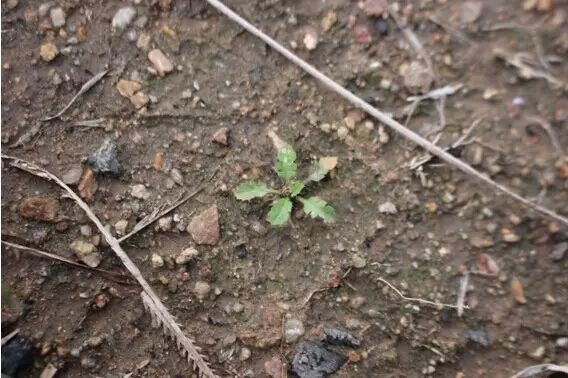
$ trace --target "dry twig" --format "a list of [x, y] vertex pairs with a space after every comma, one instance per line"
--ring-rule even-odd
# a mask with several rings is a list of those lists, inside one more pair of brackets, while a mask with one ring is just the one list
[[53, 119], [58, 118], [70, 108], [75, 102], [81, 96], [88, 91], [104, 77], [110, 70], [105, 70], [95, 75], [84, 84], [79, 91], [61, 111], [54, 115], [41, 120], [44, 121], [48, 121]]
[[517, 373], [510, 378], [526, 378], [537, 377], [543, 374], [548, 373], [552, 373], [556, 372], [568, 374], [568, 365], [561, 365], [563, 366], [552, 364], [539, 364], [541, 365], [536, 365], [528, 367]]
[[469, 280], [469, 272], [466, 272], [462, 277], [460, 281], [457, 300], [457, 311], [458, 317], [461, 317], [463, 314], [465, 299], [466, 294]]
[[[381, 277], [376, 278], [381, 282], [385, 284], [390, 288], [398, 295], [403, 299], [407, 301], [415, 302], [436, 307], [458, 308], [456, 305], [440, 303], [435, 302], [419, 298], [407, 297], [399, 290], [394, 286], [386, 280]], [[464, 306], [465, 310], [470, 308], [468, 306]]]
[[530, 201], [493, 180], [466, 163], [440, 148], [401, 124], [388, 115], [379, 110], [337, 83], [287, 49], [230, 9], [218, 0], [207, 0], [209, 4], [251, 33], [298, 66], [336, 93], [346, 99], [354, 105], [362, 109], [382, 123], [390, 127], [395, 131], [456, 168], [516, 200], [529, 208], [557, 221], [565, 226], [568, 226], [568, 218], [540, 205]]
[[9, 242], [2, 240], [1, 243], [8, 246], [34, 255], [40, 257], [55, 260], [73, 266], [83, 269], [88, 270], [94, 271], [102, 274], [115, 281], [120, 283], [127, 284], [131, 283], [129, 277], [123, 274], [119, 273], [91, 267], [68, 259], [55, 254], [43, 251], [37, 249], [14, 243]]
[[7, 335], [1, 338], [1, 346], [3, 346], [16, 336], [20, 331], [20, 329], [18, 328], [11, 332]]
[[122, 248], [119, 242], [104, 226], [86, 203], [70, 188], [59, 178], [53, 174], [42, 168], [25, 160], [10, 156], [2, 155], [2, 158], [11, 160], [11, 165], [36, 176], [54, 182], [67, 192], [77, 205], [82, 208], [90, 219], [96, 226], [111, 248], [116, 254], [128, 270], [143, 288], [142, 298], [146, 307], [151, 313], [152, 317], [160, 321], [167, 335], [174, 337], [178, 348], [182, 348], [183, 353], [193, 364], [193, 368], [199, 371], [200, 377], [214, 378], [218, 377], [209, 366], [204, 357], [200, 352], [200, 348], [194, 345], [193, 341], [184, 334], [180, 327], [143, 276], [138, 268]]

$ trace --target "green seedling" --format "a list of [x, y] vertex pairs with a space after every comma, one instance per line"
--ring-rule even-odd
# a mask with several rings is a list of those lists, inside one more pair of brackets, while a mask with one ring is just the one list
[[268, 220], [271, 225], [275, 226], [284, 225], [289, 219], [293, 206], [293, 202], [296, 200], [302, 203], [306, 214], [308, 214], [313, 218], [320, 218], [326, 223], [335, 221], [335, 209], [325, 201], [317, 197], [304, 198], [300, 196], [305, 186], [311, 182], [321, 181], [337, 164], [337, 158], [333, 157], [321, 158], [319, 162], [312, 167], [310, 174], [306, 180], [302, 181], [296, 179], [297, 170], [296, 153], [291, 146], [287, 145], [278, 151], [277, 158], [277, 162], [275, 168], [278, 175], [284, 182], [283, 187], [279, 190], [272, 189], [266, 183], [259, 181], [251, 181], [240, 184], [234, 191], [234, 195], [238, 200], [247, 201], [257, 198], [261, 198], [273, 193], [280, 197], [273, 204], [268, 214]]

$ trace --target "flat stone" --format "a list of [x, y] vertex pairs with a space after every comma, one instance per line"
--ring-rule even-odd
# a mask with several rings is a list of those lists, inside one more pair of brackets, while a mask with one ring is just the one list
[[70, 246], [71, 248], [80, 260], [90, 267], [95, 268], [99, 265], [103, 258], [92, 243], [88, 242], [78, 239], [73, 242]]
[[398, 212], [396, 207], [392, 202], [388, 201], [381, 204], [378, 209], [380, 213], [386, 214], [390, 214], [393, 215], [398, 213], [396, 212]]
[[21, 216], [26, 219], [39, 221], [56, 222], [59, 210], [59, 202], [56, 200], [48, 197], [34, 196], [24, 199], [20, 204], [19, 211]]
[[81, 178], [83, 171], [82, 167], [79, 165], [80, 166], [76, 166], [72, 167], [68, 170], [62, 175], [62, 180], [65, 184], [70, 185], [74, 185], [78, 184]]
[[172, 71], [174, 67], [170, 60], [168, 59], [162, 51], [158, 49], [153, 49], [155, 50], [150, 51], [148, 55], [148, 59], [150, 60], [159, 76], [163, 76], [168, 73]]
[[132, 96], [130, 98], [131, 103], [135, 106], [136, 109], [139, 109], [147, 105], [150, 100], [148, 96], [147, 96], [144, 92], [140, 91], [138, 92]]
[[50, 11], [50, 16], [52, 23], [55, 28], [60, 28], [64, 26], [66, 22], [66, 15], [64, 11], [61, 7], [55, 7], [57, 8], [52, 8]]
[[120, 79], [117, 84], [116, 87], [119, 92], [121, 96], [128, 98], [132, 97], [132, 96], [142, 88], [141, 84], [135, 81], [126, 80]]
[[292, 343], [296, 341], [303, 335], [305, 331], [304, 326], [302, 321], [298, 319], [287, 319], [285, 326], [285, 339], [287, 343]]
[[192, 236], [194, 240], [197, 244], [216, 245], [220, 238], [219, 216], [217, 206], [214, 205], [193, 218], [188, 227], [188, 231]]
[[224, 127], [219, 129], [213, 134], [212, 140], [217, 143], [227, 146], [228, 144], [228, 127]]
[[112, 20], [112, 27], [115, 29], [123, 29], [127, 27], [134, 19], [136, 15], [136, 8], [130, 7], [124, 7], [119, 9], [115, 14]]
[[199, 253], [195, 248], [191, 247], [185, 249], [176, 257], [175, 261], [177, 265], [183, 265], [188, 263], [192, 261], [196, 258], [198, 257]]

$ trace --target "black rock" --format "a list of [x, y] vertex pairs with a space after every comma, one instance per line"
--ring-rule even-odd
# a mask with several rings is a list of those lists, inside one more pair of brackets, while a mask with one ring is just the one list
[[100, 147], [88, 157], [87, 163], [91, 166], [96, 173], [106, 173], [115, 175], [119, 175], [121, 172], [121, 168], [120, 163], [118, 159], [118, 148], [115, 142], [110, 139], [106, 139]]
[[342, 345], [352, 347], [359, 347], [361, 342], [349, 333], [335, 328], [324, 328], [325, 337], [324, 341], [329, 344]]
[[481, 345], [487, 348], [490, 344], [490, 338], [488, 333], [485, 327], [479, 327], [481, 328], [469, 330], [464, 333], [464, 336], [466, 340], [474, 342]]
[[17, 337], [1, 348], [1, 373], [9, 376], [13, 376], [18, 372], [23, 370], [32, 365], [34, 356], [34, 350], [32, 344], [26, 340], [20, 337]]
[[384, 36], [388, 34], [389, 30], [388, 24], [387, 21], [381, 18], [379, 18], [375, 23], [375, 28], [381, 36]]
[[297, 374], [299, 378], [323, 378], [335, 372], [340, 369], [347, 359], [346, 356], [340, 354], [326, 349], [322, 344], [309, 341], [303, 341], [293, 359], [292, 365], [293, 371]]

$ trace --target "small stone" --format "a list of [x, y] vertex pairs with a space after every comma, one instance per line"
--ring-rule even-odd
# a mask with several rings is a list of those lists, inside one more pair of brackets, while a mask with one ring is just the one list
[[220, 238], [219, 216], [217, 206], [214, 205], [193, 218], [188, 226], [188, 230], [197, 244], [216, 245]]
[[408, 67], [404, 75], [404, 85], [413, 93], [421, 93], [426, 92], [430, 89], [433, 79], [432, 75], [430, 71], [426, 66], [421, 63], [417, 61], [413, 61]]
[[349, 132], [348, 128], [344, 126], [340, 126], [337, 130], [337, 136], [342, 140], [346, 138]]
[[182, 186], [184, 185], [184, 181], [183, 176], [179, 169], [175, 168], [173, 168], [170, 173], [170, 175], [174, 182], [179, 185]]
[[355, 309], [358, 309], [362, 307], [366, 302], [366, 298], [361, 296], [359, 296], [352, 298], [350, 301], [350, 306]]
[[128, 225], [128, 220], [119, 220], [119, 221], [115, 223], [114, 227], [117, 235], [120, 236], [122, 236], [126, 234], [126, 232]]
[[484, 100], [489, 101], [497, 99], [498, 97], [501, 93], [501, 91], [495, 88], [488, 88], [484, 90], [482, 97]]
[[56, 200], [48, 197], [32, 196], [34, 197], [29, 197], [22, 201], [19, 207], [19, 213], [23, 218], [32, 220], [41, 221], [54, 222], [57, 220], [59, 209], [59, 202]]
[[568, 349], [568, 337], [561, 337], [556, 340], [556, 346], [558, 346], [560, 348]]
[[136, 110], [142, 108], [148, 104], [150, 100], [148, 96], [143, 92], [139, 91], [131, 97], [130, 98], [131, 103], [135, 106]]
[[65, 184], [70, 185], [74, 185], [78, 184], [81, 178], [83, 170], [81, 166], [74, 166], [68, 170], [62, 175], [62, 179]]
[[40, 50], [40, 55], [43, 60], [47, 62], [49, 62], [53, 60], [59, 53], [59, 51], [57, 47], [54, 43], [50, 42], [46, 42], [41, 45]]
[[144, 200], [148, 199], [151, 195], [150, 193], [145, 186], [141, 184], [136, 184], [138, 185], [133, 185], [131, 188], [131, 193], [132, 197], [139, 199]]
[[93, 358], [86, 356], [84, 357], [82, 357], [80, 361], [82, 367], [86, 368], [87, 369], [92, 369], [96, 367], [96, 362]]
[[104, 341], [105, 339], [101, 336], [92, 336], [87, 339], [84, 344], [86, 345], [84, 346], [94, 347], [92, 348], [100, 346]]
[[142, 88], [141, 84], [135, 81], [126, 80], [120, 79], [117, 84], [116, 87], [119, 92], [121, 96], [128, 98], [132, 97], [132, 96]]
[[544, 356], [546, 351], [545, 348], [545, 346], [539, 346], [538, 348], [533, 351], [530, 355], [533, 358], [537, 360], [541, 360]]
[[130, 6], [124, 7], [119, 9], [115, 14], [112, 20], [112, 27], [115, 29], [123, 29], [127, 27], [134, 19], [137, 13], [135, 8]]
[[251, 350], [245, 347], [244, 347], [240, 349], [239, 360], [241, 361], [245, 361], [249, 359], [251, 355]]
[[81, 197], [87, 200], [92, 200], [98, 188], [94, 172], [89, 168], [87, 168], [78, 186], [79, 193]]
[[152, 38], [149, 34], [143, 33], [138, 37], [138, 39], [136, 45], [138, 49], [142, 50], [143, 51], [149, 51], [151, 47]]
[[550, 257], [553, 261], [557, 262], [562, 261], [568, 249], [568, 242], [562, 242], [558, 244], [557, 244], [550, 253]]
[[541, 12], [547, 12], [551, 11], [554, 7], [554, 1], [552, 0], [538, 0], [536, 7], [537, 10]]
[[511, 290], [514, 298], [518, 304], [526, 304], [527, 302], [524, 292], [524, 289], [522, 283], [517, 278], [513, 278], [511, 282]]
[[59, 28], [64, 26], [66, 21], [66, 15], [64, 11], [61, 7], [56, 7], [58, 8], [52, 8], [50, 11], [50, 16], [52, 23], [52, 24], [55, 28]]
[[107, 138], [99, 148], [88, 157], [87, 162], [93, 169], [94, 172], [98, 173], [118, 175], [121, 173], [121, 167], [118, 158], [118, 147], [112, 139]]
[[152, 268], [156, 269], [160, 268], [164, 266], [164, 262], [163, 257], [155, 253], [153, 253], [151, 257], [151, 262]]
[[164, 55], [162, 51], [158, 49], [151, 50], [148, 55], [148, 58], [152, 63], [158, 75], [163, 76], [168, 73], [172, 71], [174, 67], [170, 60]]
[[333, 11], [329, 11], [324, 17], [321, 22], [321, 26], [324, 32], [325, 31], [326, 32], [330, 30], [337, 22], [337, 14]]
[[291, 343], [295, 342], [303, 335], [305, 331], [304, 326], [302, 321], [298, 319], [288, 319], [285, 324], [285, 339], [287, 343]]
[[269, 360], [264, 363], [264, 366], [266, 374], [271, 378], [283, 378], [285, 377], [283, 372], [285, 372], [285, 365], [278, 356], [274, 356]]
[[217, 143], [227, 146], [228, 144], [228, 129], [227, 127], [223, 127], [216, 131], [213, 135], [212, 140]]
[[244, 305], [239, 302], [235, 302], [232, 307], [232, 311], [236, 313], [242, 313], [244, 310]]
[[475, 235], [470, 238], [470, 245], [476, 248], [488, 248], [493, 246], [494, 242], [490, 239], [484, 238], [478, 235]]
[[8, 0], [6, 4], [6, 7], [11, 10], [11, 9], [15, 9], [19, 4], [19, 0]]
[[185, 249], [175, 258], [176, 265], [183, 265], [188, 263], [192, 261], [198, 257], [199, 253], [194, 247], [190, 247]]
[[385, 36], [388, 35], [389, 30], [389, 26], [387, 21], [382, 18], [380, 18], [374, 23], [375, 29], [381, 36]]
[[303, 41], [305, 48], [309, 51], [313, 50], [317, 47], [318, 41], [318, 36], [316, 31], [312, 29], [309, 29], [306, 33], [304, 37]]
[[80, 228], [80, 232], [82, 236], [87, 237], [91, 237], [92, 235], [92, 230], [91, 226], [87, 224], [88, 225], [81, 225]]
[[444, 204], [449, 204], [455, 201], [455, 197], [452, 193], [448, 192], [444, 192], [443, 196], [442, 197], [442, 202], [446, 203]]
[[165, 216], [167, 217], [163, 217], [158, 220], [158, 229], [165, 232], [171, 230], [172, 226], [173, 218], [170, 216]]
[[506, 228], [502, 228], [501, 231], [502, 236], [504, 241], [508, 243], [515, 243], [519, 241], [520, 239], [520, 237], [511, 230]]
[[187, 89], [182, 92], [181, 97], [183, 99], [189, 99], [191, 98], [193, 94], [191, 89]]
[[356, 268], [359, 269], [361, 269], [365, 267], [366, 265], [366, 259], [357, 254], [356, 254], [351, 257], [351, 265]]
[[95, 268], [99, 265], [102, 260], [102, 257], [93, 244], [79, 239], [72, 242], [70, 246], [79, 259], [90, 267]]
[[479, 328], [466, 331], [464, 334], [465, 339], [476, 343], [481, 345], [485, 347], [489, 346], [491, 342], [490, 337], [485, 327], [481, 327]]
[[371, 35], [367, 27], [363, 25], [356, 25], [354, 28], [354, 38], [357, 43], [365, 45], [370, 43], [371, 41]]
[[203, 300], [210, 293], [211, 289], [210, 285], [208, 283], [201, 281], [199, 281], [195, 283], [194, 290], [195, 295], [201, 300]]
[[390, 139], [389, 135], [386, 131], [383, 125], [380, 125], [379, 128], [378, 132], [379, 134], [379, 142], [384, 145], [389, 143]]
[[466, 1], [461, 7], [459, 14], [460, 16], [460, 20], [462, 24], [469, 24], [474, 22], [480, 17], [483, 7], [483, 3], [480, 1]]
[[381, 204], [378, 209], [380, 213], [384, 214], [388, 214], [392, 215], [397, 214], [398, 211], [396, 207], [392, 202], [388, 201]]

